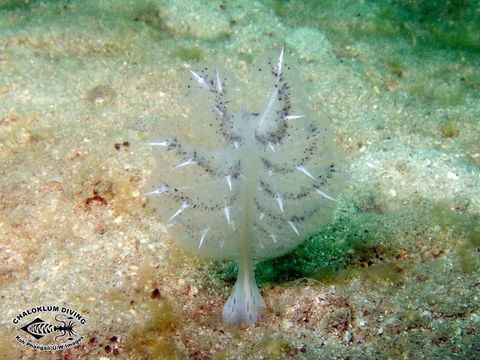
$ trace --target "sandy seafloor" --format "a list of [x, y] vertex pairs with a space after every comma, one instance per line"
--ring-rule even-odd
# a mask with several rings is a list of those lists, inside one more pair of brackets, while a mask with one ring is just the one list
[[[426, 1], [352, 1], [320, 2], [164, 1], [0, 1], [0, 359], [480, 359], [480, 99], [480, 31], [474, 19], [480, 11], [475, 1], [449, 2], [431, 9]], [[258, 325], [238, 328], [221, 324], [221, 310], [233, 283], [224, 273], [225, 264], [201, 260], [178, 249], [173, 240], [162, 234], [162, 225], [142, 194], [155, 162], [150, 148], [143, 146], [153, 128], [161, 126], [183, 112], [180, 85], [186, 63], [219, 64], [244, 79], [254, 60], [283, 46], [300, 75], [297, 83], [314, 109], [334, 126], [337, 146], [346, 154], [345, 183], [335, 218], [309, 245], [309, 258], [301, 250], [269, 267], [276, 273], [263, 278], [261, 291], [269, 308]], [[82, 329], [85, 338], [80, 346], [58, 353], [30, 350], [14, 341], [17, 330], [11, 319], [24, 309], [53, 303], [80, 311], [89, 321]]]

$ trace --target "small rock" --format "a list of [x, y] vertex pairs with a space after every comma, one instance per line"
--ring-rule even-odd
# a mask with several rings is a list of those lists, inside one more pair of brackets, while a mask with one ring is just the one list
[[392, 326], [396, 324], [397, 323], [397, 319], [395, 317], [391, 317], [387, 319], [386, 318], [385, 325], [390, 326]]
[[285, 330], [286, 330], [290, 329], [293, 325], [291, 321], [287, 319], [285, 319], [282, 321], [282, 325]]
[[432, 318], [432, 313], [430, 311], [426, 310], [422, 312], [421, 315], [424, 318], [430, 318], [428, 319]]
[[447, 174], [447, 178], [453, 180], [457, 180], [459, 178], [458, 174], [454, 173], [450, 171]]
[[190, 289], [189, 295], [192, 296], [196, 296], [199, 292], [198, 288], [196, 286], [192, 286]]

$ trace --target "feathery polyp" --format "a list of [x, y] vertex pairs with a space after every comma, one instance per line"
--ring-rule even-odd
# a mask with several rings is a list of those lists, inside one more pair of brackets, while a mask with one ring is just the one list
[[[291, 65], [285, 61], [284, 49], [266, 68], [257, 68], [256, 76], [263, 80], [244, 85], [240, 82], [230, 84], [221, 69], [208, 67], [189, 68], [186, 93], [181, 107], [184, 111], [177, 124], [177, 134], [166, 134], [150, 142], [158, 160], [158, 165], [150, 181], [150, 188], [147, 193], [164, 223], [169, 225], [168, 230], [181, 245], [204, 257], [235, 260], [239, 265], [239, 275], [233, 291], [222, 312], [223, 320], [231, 324], [251, 324], [258, 320], [265, 305], [255, 281], [254, 264], [261, 260], [285, 254], [313, 234], [331, 218], [339, 188], [338, 153], [334, 148], [332, 132], [320, 114], [313, 113], [294, 89], [302, 86], [298, 77], [290, 79]], [[246, 97], [265, 98], [265, 104], [257, 109], [239, 108]], [[230, 93], [231, 88], [244, 89]]]

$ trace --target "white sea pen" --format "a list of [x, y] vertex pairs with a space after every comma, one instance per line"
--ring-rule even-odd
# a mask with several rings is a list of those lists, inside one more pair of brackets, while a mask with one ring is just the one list
[[[188, 69], [189, 77], [181, 116], [174, 134], [169, 133], [148, 143], [155, 153], [158, 164], [150, 180], [148, 195], [169, 232], [180, 244], [203, 257], [235, 260], [239, 266], [238, 277], [232, 293], [225, 304], [222, 314], [224, 321], [231, 324], [251, 324], [257, 321], [266, 305], [260, 294], [254, 275], [254, 264], [259, 261], [284, 254], [318, 231], [331, 217], [340, 185], [340, 178], [337, 166], [339, 156], [333, 145], [333, 133], [320, 114], [313, 113], [295, 89], [302, 85], [299, 77], [290, 78], [291, 66], [286, 60], [283, 48], [278, 59], [268, 62], [267, 68], [256, 67], [255, 76], [260, 81], [250, 83], [246, 86], [237, 81], [232, 88], [241, 90], [229, 95], [230, 84], [218, 68], [205, 66]], [[234, 111], [246, 99], [264, 99], [264, 105], [260, 109]]]

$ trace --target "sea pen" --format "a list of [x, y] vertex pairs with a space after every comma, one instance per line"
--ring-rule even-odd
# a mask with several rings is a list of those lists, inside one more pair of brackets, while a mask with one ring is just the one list
[[277, 60], [268, 62], [270, 89], [262, 107], [253, 111], [245, 108], [234, 112], [233, 108], [243, 101], [240, 95], [228, 97], [226, 80], [218, 69], [205, 67], [189, 71], [186, 113], [178, 128], [178, 134], [150, 142], [156, 151], [158, 165], [151, 177], [148, 194], [161, 217], [167, 230], [180, 244], [204, 257], [236, 260], [239, 266], [239, 273], [232, 293], [223, 308], [222, 316], [224, 321], [231, 324], [251, 324], [257, 321], [266, 305], [258, 289], [254, 274], [255, 263], [261, 260], [281, 255], [291, 250], [314, 233], [330, 219], [335, 203], [334, 195], [339, 187], [337, 164], [338, 153], [333, 145], [333, 135], [326, 122], [306, 107], [303, 98], [292, 98], [291, 81], [296, 87], [301, 85], [300, 79], [289, 79], [290, 67], [285, 61], [283, 48]]

